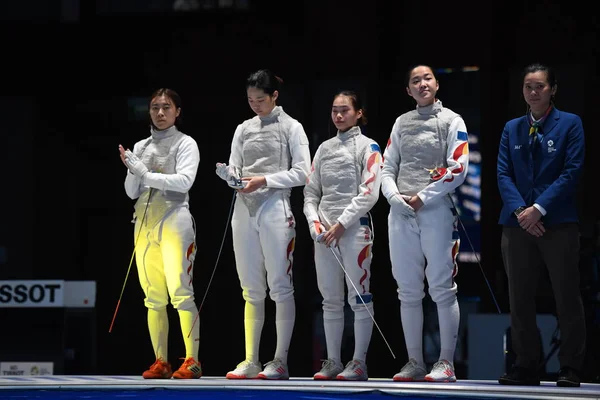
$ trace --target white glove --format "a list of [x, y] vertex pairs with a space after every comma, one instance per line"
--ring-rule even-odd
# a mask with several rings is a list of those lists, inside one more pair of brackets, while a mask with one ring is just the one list
[[326, 232], [326, 231], [325, 227], [321, 224], [321, 222], [317, 220], [314, 220], [309, 222], [309, 227], [311, 236], [313, 240], [317, 241], [317, 238], [319, 234]]
[[389, 200], [390, 205], [393, 212], [406, 218], [415, 218], [416, 216], [415, 210], [407, 203], [406, 199], [410, 199], [410, 196], [402, 196], [399, 194], [394, 194]]
[[243, 187], [239, 177], [237, 175], [235, 168], [226, 164], [222, 163], [216, 163], [216, 173], [221, 179], [225, 180], [230, 187], [238, 189]]
[[148, 171], [148, 169], [140, 159], [136, 156], [128, 149], [125, 153], [125, 161], [129, 170], [135, 175], [141, 179]]

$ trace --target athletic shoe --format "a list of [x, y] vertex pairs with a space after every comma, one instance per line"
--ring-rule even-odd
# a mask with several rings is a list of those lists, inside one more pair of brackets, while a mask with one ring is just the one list
[[160, 358], [152, 364], [148, 370], [144, 371], [142, 375], [144, 379], [170, 379], [173, 374], [172, 372], [171, 365], [167, 362]]
[[237, 365], [235, 370], [228, 372], [226, 376], [227, 379], [253, 379], [257, 378], [262, 368], [260, 362], [253, 362], [249, 360], [245, 360]]
[[200, 362], [196, 361], [193, 357], [188, 357], [183, 363], [178, 370], [174, 372], [172, 377], [176, 379], [196, 379], [202, 377], [202, 370]]
[[336, 379], [337, 375], [341, 373], [344, 368], [341, 362], [330, 359], [328, 359], [323, 361], [321, 370], [315, 374], [314, 374], [313, 378], [316, 380], [332, 380]]
[[428, 374], [425, 368], [419, 365], [415, 359], [411, 358], [398, 373], [394, 375], [393, 380], [403, 382], [420, 382], [425, 381], [425, 376]]
[[265, 364], [264, 370], [258, 374], [258, 378], [262, 379], [275, 380], [285, 380], [289, 379], [288, 366], [277, 358]]
[[336, 380], [349, 380], [353, 381], [368, 380], [367, 369], [365, 362], [358, 360], [352, 360], [346, 364], [345, 368], [342, 372], [337, 375]]
[[430, 373], [425, 376], [425, 381], [432, 382], [456, 382], [456, 378], [453, 365], [446, 360], [441, 360], [435, 363]]

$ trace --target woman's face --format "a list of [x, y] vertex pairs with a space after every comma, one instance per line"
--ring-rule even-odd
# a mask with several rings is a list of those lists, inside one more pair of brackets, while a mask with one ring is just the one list
[[348, 96], [340, 95], [335, 98], [332, 106], [331, 117], [334, 124], [338, 130], [344, 132], [354, 126], [356, 126], [358, 121], [362, 115], [362, 110], [355, 110], [351, 100]]
[[250, 107], [258, 116], [263, 117], [268, 116], [272, 111], [276, 105], [276, 100], [278, 96], [278, 91], [274, 91], [273, 95], [269, 95], [262, 90], [254, 87], [247, 88], [248, 103]]
[[419, 106], [425, 106], [433, 104], [435, 100], [436, 94], [439, 89], [439, 84], [430, 67], [424, 66], [418, 66], [412, 70], [407, 88], [407, 92], [409, 96], [413, 97]]
[[173, 102], [168, 96], [162, 95], [163, 96], [158, 96], [152, 99], [150, 105], [150, 116], [153, 123], [159, 130], [167, 129], [174, 125], [177, 117], [180, 115], [181, 108], [176, 108]]
[[533, 112], [545, 112], [550, 105], [552, 97], [556, 93], [556, 88], [550, 87], [547, 78], [547, 73], [544, 71], [536, 71], [525, 75], [523, 85], [523, 95], [525, 100]]

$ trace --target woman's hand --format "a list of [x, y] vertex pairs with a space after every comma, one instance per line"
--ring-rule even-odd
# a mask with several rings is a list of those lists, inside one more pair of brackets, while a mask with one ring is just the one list
[[246, 181], [246, 185], [243, 189], [239, 189], [240, 192], [245, 194], [254, 192], [255, 191], [261, 187], [266, 185], [266, 178], [263, 176], [253, 176], [255, 177], [250, 177], [242, 178], [242, 181]]
[[410, 200], [408, 200], [408, 204], [416, 211], [418, 211], [424, 204], [422, 200], [416, 195], [410, 197]]
[[520, 225], [524, 230], [529, 231], [529, 229], [535, 226], [540, 220], [542, 216], [541, 212], [534, 206], [528, 207], [519, 214], [517, 218]]
[[126, 167], [128, 167], [126, 162], [125, 159], [125, 154], [126, 150], [124, 148], [120, 143], [118, 147], [120, 153], [120, 157], [123, 163]]
[[323, 234], [323, 238], [321, 242], [322, 243], [329, 247], [333, 245], [335, 248], [339, 242], [339, 240], [345, 231], [345, 227], [339, 222], [334, 225], [326, 232]]
[[545, 233], [545, 229], [542, 221], [538, 221], [538, 222], [527, 229], [527, 232], [532, 235], [537, 237], [541, 237]]

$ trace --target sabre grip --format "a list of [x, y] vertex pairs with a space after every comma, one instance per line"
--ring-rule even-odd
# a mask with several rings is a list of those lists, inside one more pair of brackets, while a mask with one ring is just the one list
[[323, 241], [323, 237], [326, 232], [321, 232], [315, 239], [316, 242], [321, 243]]
[[239, 178], [231, 177], [230, 180], [229, 186], [235, 189], [242, 189], [246, 187], [247, 185], [247, 181], [243, 181], [243, 180]]

